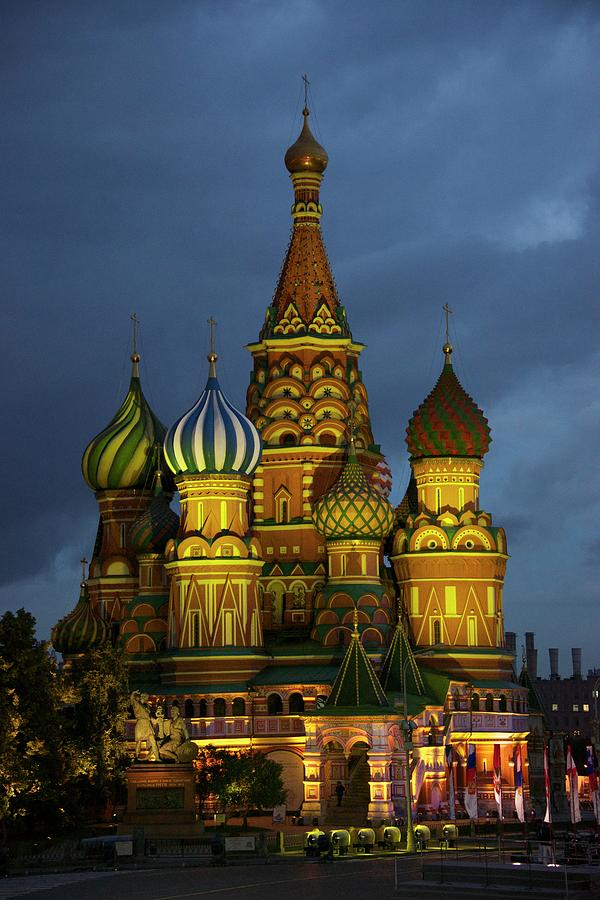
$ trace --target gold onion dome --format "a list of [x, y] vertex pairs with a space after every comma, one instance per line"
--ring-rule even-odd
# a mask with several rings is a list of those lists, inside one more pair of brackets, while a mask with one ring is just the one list
[[105, 642], [109, 635], [109, 626], [92, 608], [88, 591], [87, 582], [83, 581], [80, 586], [80, 594], [78, 602], [73, 611], [59, 621], [52, 630], [51, 639], [54, 649], [64, 655], [82, 653]]
[[304, 121], [301, 132], [295, 143], [289, 147], [284, 158], [285, 166], [291, 174], [305, 172], [311, 172], [324, 173], [328, 163], [328, 155], [324, 148], [316, 141], [309, 127], [308, 120], [310, 114], [308, 108], [304, 107], [303, 111]]
[[443, 370], [434, 388], [413, 415], [408, 424], [406, 435], [406, 442], [412, 459], [449, 456], [482, 458], [488, 450], [491, 439], [488, 422], [483, 413], [459, 382], [451, 362], [452, 346], [447, 342], [443, 348], [445, 359]]
[[90, 443], [84, 453], [82, 461], [82, 470], [85, 481], [94, 490], [143, 489], [150, 486], [154, 469], [153, 449], [157, 443], [162, 445], [166, 429], [152, 411], [143, 394], [139, 377], [139, 355], [134, 352], [131, 357], [132, 371], [129, 389], [119, 410], [110, 422]]
[[392, 506], [375, 487], [369, 484], [356, 455], [355, 446], [352, 440], [347, 462], [338, 480], [331, 491], [318, 500], [313, 509], [313, 521], [318, 532], [329, 540], [354, 539], [381, 540], [389, 534], [392, 528], [394, 515]]

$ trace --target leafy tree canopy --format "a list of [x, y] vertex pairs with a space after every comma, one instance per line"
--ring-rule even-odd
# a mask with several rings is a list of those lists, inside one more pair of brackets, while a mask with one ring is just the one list
[[197, 789], [200, 796], [201, 806], [211, 794], [217, 799], [220, 808], [228, 817], [234, 809], [242, 811], [245, 827], [250, 809], [267, 809], [284, 802], [287, 794], [281, 777], [283, 766], [259, 751], [218, 749], [209, 745], [201, 750], [195, 764], [197, 772]]

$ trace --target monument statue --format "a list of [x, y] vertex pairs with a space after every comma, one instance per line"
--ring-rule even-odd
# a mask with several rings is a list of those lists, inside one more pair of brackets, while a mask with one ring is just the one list
[[174, 703], [171, 709], [171, 720], [164, 720], [164, 739], [159, 748], [159, 755], [162, 760], [182, 763], [191, 761], [197, 757], [198, 748], [191, 740], [184, 720], [181, 716], [179, 707]]
[[129, 695], [135, 718], [135, 758], [140, 760], [142, 745], [145, 741], [148, 751], [147, 760], [152, 761], [186, 763], [191, 762], [196, 758], [198, 751], [196, 744], [191, 741], [185, 722], [181, 715], [178, 704], [171, 706], [170, 719], [165, 718], [163, 705], [159, 704], [153, 717], [149, 706], [147, 694], [134, 691]]
[[130, 699], [135, 719], [136, 719], [134, 736], [135, 740], [135, 758], [139, 760], [142, 743], [145, 741], [149, 749], [148, 759], [159, 760], [159, 752], [150, 709], [148, 703], [148, 694], [137, 691], [133, 691], [130, 696]]

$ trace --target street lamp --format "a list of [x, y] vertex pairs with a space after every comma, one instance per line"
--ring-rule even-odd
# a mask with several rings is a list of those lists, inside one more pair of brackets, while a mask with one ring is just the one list
[[[413, 745], [412, 738], [412, 734], [416, 727], [415, 723], [410, 721], [408, 715], [407, 695], [406, 676], [407, 666], [411, 659], [411, 655], [408, 653], [403, 662], [402, 669], [403, 696], [404, 706], [404, 719], [401, 725], [403, 733], [406, 754], [405, 767], [406, 789], [407, 846], [407, 853], [415, 853], [416, 849], [416, 845], [414, 827], [412, 817], [412, 773], [411, 769]], [[412, 658], [418, 655], [420, 653], [413, 653]]]

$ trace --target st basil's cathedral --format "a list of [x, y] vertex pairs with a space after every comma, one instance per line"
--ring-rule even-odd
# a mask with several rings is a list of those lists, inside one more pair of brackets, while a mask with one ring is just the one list
[[[502, 590], [508, 554], [505, 533], [480, 506], [479, 483], [491, 437], [486, 417], [461, 385], [452, 365], [452, 346], [445, 342], [440, 377], [407, 425], [406, 440], [412, 473], [403, 500], [395, 510], [388, 500], [392, 477], [373, 433], [359, 359], [364, 346], [354, 338], [334, 280], [322, 237], [320, 188], [329, 158], [311, 132], [307, 107], [300, 136], [284, 155], [293, 188], [292, 233], [274, 295], [257, 340], [247, 345], [253, 361], [244, 414], [225, 396], [219, 384], [217, 355], [212, 341], [206, 386], [200, 397], [167, 430], [147, 402], [139, 379], [139, 354], [133, 352], [130, 387], [118, 412], [83, 452], [82, 472], [100, 507], [97, 537], [75, 609], [53, 628], [53, 645], [70, 665], [90, 647], [110, 639], [125, 650], [131, 687], [147, 693], [153, 706], [179, 706], [192, 740], [201, 745], [253, 748], [282, 763], [289, 808], [334, 824], [337, 781], [347, 786], [346, 820], [352, 809], [361, 822], [391, 819], [406, 812], [407, 733], [411, 735], [413, 807], [425, 814], [452, 814], [464, 806], [474, 773], [478, 815], [495, 810], [493, 772], [500, 765], [505, 803], [514, 809], [516, 759], [528, 803], [528, 741], [534, 716], [526, 671], [516, 678], [514, 651], [505, 646]], [[170, 506], [175, 491], [179, 495], [180, 516]], [[475, 748], [476, 770], [466, 761]]]

